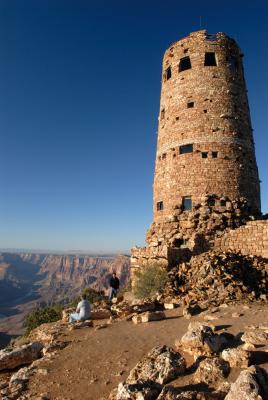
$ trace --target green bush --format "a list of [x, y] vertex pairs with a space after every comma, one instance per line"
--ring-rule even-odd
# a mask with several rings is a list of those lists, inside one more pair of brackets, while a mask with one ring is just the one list
[[[97, 291], [95, 289], [91, 288], [85, 288], [82, 293], [82, 295], [85, 295], [87, 300], [92, 304], [96, 302], [104, 299], [105, 297], [103, 292]], [[80, 301], [81, 301], [81, 296], [74, 298], [72, 302], [68, 305], [75, 308]]]
[[167, 281], [167, 276], [168, 278], [167, 272], [163, 267], [157, 264], [151, 264], [138, 271], [135, 274], [135, 282], [133, 290], [135, 297], [140, 298], [149, 298], [154, 296], [158, 292], [163, 289]]
[[50, 306], [52, 307], [38, 308], [34, 309], [26, 318], [24, 322], [24, 326], [26, 329], [26, 333], [27, 335], [35, 328], [39, 326], [44, 323], [54, 322], [60, 320], [62, 317], [62, 306], [57, 304], [58, 305]]
[[82, 293], [82, 294], [86, 296], [87, 300], [91, 303], [93, 303], [104, 299], [104, 293], [97, 291], [91, 288], [85, 288]]

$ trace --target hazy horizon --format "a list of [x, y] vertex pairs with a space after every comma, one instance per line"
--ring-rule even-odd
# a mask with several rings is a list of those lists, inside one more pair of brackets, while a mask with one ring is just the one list
[[126, 255], [130, 255], [130, 251], [118, 250], [112, 251], [114, 252], [97, 251], [73, 249], [68, 250], [52, 249], [45, 249], [23, 248], [10, 248], [6, 247], [8, 248], [0, 248], [0, 253], [10, 253], [14, 254], [19, 253], [45, 254], [62, 255], [78, 255], [95, 256], [104, 257], [109, 256]]

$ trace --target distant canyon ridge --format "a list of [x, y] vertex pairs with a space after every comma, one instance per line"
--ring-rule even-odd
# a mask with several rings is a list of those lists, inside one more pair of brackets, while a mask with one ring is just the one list
[[22, 253], [0, 253], [0, 346], [6, 344], [9, 340], [11, 335], [22, 334], [22, 330], [23, 320], [29, 311], [39, 305], [49, 305], [55, 303], [68, 303], [75, 297], [80, 294], [82, 289], [86, 287], [91, 287], [98, 290], [103, 290], [107, 292], [109, 285], [109, 278], [114, 270], [117, 274], [121, 283], [121, 287], [125, 287], [129, 279], [130, 265], [130, 257], [125, 255], [109, 256], [89, 256]]

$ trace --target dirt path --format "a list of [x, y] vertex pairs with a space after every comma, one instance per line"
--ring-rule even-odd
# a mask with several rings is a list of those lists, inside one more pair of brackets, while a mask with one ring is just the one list
[[[168, 318], [166, 320], [144, 324], [135, 325], [131, 322], [116, 322], [103, 329], [95, 331], [91, 327], [73, 331], [67, 331], [64, 340], [68, 341], [69, 345], [58, 353], [51, 362], [45, 362], [40, 366], [42, 374], [34, 375], [30, 382], [29, 391], [33, 397], [38, 394], [45, 394], [52, 400], [79, 400], [83, 399], [92, 400], [102, 400], [107, 399], [110, 392], [118, 383], [126, 378], [130, 370], [153, 346], [166, 344], [173, 347], [175, 339], [180, 338], [186, 331], [190, 321], [182, 317], [181, 308], [166, 312]], [[268, 305], [260, 305], [256, 304], [247, 309], [243, 305], [219, 309], [217, 313], [211, 315], [216, 318], [212, 323], [220, 329], [225, 327], [228, 332], [237, 334], [246, 330], [249, 325], [268, 326]], [[268, 369], [268, 346], [256, 349], [256, 363]], [[183, 387], [191, 382], [191, 376], [178, 379], [175, 384]], [[236, 378], [237, 371], [233, 370], [229, 378], [230, 382]], [[239, 317], [231, 317], [234, 312], [244, 314]], [[187, 360], [188, 366], [193, 361], [188, 356]], [[205, 321], [198, 316], [191, 319]]]

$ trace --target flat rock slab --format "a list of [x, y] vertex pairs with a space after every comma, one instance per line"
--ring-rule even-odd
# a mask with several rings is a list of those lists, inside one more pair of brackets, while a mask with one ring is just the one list
[[73, 329], [78, 329], [88, 327], [93, 327], [93, 322], [90, 320], [84, 320], [86, 321], [81, 321], [77, 322], [72, 325]]
[[34, 343], [27, 344], [17, 348], [9, 350], [10, 349], [4, 349], [0, 351], [0, 370], [13, 369], [22, 365], [30, 364], [41, 356], [41, 352], [44, 346], [39, 342], [32, 342]]
[[164, 303], [164, 309], [169, 310], [170, 310], [174, 309], [178, 307], [178, 304], [174, 303]]
[[166, 316], [164, 312], [160, 311], [149, 311], [147, 312], [146, 312], [133, 316], [132, 321], [136, 324], [141, 323], [145, 323], [149, 322], [162, 320], [166, 318]]
[[111, 317], [111, 313], [110, 310], [106, 309], [98, 309], [100, 310], [95, 310], [91, 312], [90, 318], [93, 320], [105, 319], [109, 319]]

